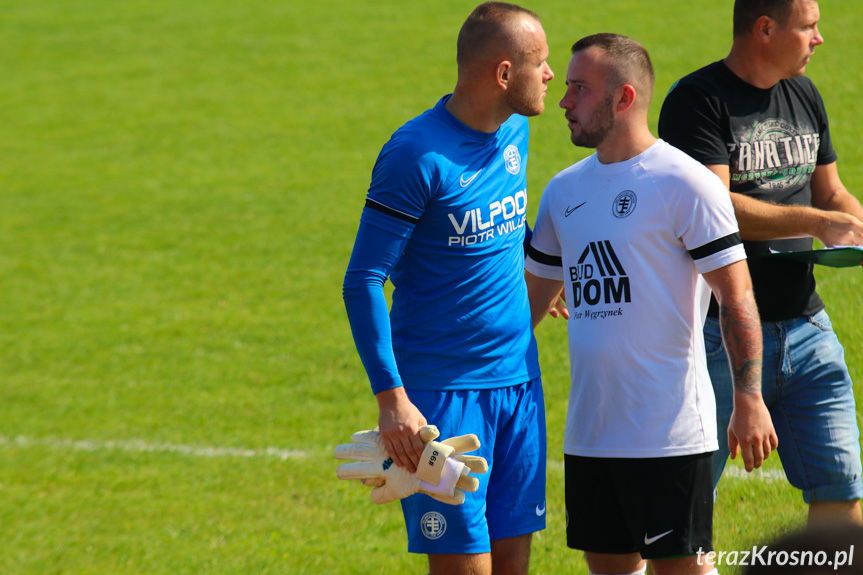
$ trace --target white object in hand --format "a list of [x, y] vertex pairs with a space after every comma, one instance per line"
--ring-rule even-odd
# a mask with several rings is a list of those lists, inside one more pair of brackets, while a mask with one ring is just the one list
[[380, 504], [401, 499], [417, 493], [424, 493], [444, 503], [458, 505], [464, 502], [466, 492], [476, 492], [480, 481], [469, 473], [486, 473], [489, 467], [483, 457], [463, 455], [480, 447], [479, 439], [473, 434], [455, 437], [441, 442], [434, 441], [440, 434], [435, 426], [424, 426], [420, 432], [420, 436], [426, 444], [417, 473], [410, 473], [405, 468], [395, 465], [387, 453], [377, 429], [357, 432], [351, 438], [351, 443], [337, 446], [334, 457], [341, 460], [353, 460], [337, 466], [337, 474], [340, 479], [357, 479], [366, 485], [373, 487], [371, 498], [373, 502]]

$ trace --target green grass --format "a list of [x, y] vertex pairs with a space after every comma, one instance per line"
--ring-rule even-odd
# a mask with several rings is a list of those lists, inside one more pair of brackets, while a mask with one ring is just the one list
[[[376, 408], [350, 336], [339, 292], [372, 166], [380, 147], [400, 124], [431, 106], [455, 84], [455, 35], [474, 2], [227, 2], [223, 0], [31, 2], [0, 1], [0, 362], [0, 572], [6, 574], [423, 573], [424, 558], [408, 555], [399, 507], [371, 505], [363, 488], [335, 480], [332, 450], [355, 430], [375, 425]], [[663, 95], [676, 78], [728, 52], [731, 2], [588, 0], [579, 3], [545, 0], [528, 5], [544, 18], [556, 79], [551, 83], [547, 114], [534, 119], [529, 176], [532, 221], [541, 190], [552, 175], [585, 154], [571, 146], [557, 104], [571, 44], [585, 34], [612, 30], [633, 36], [650, 49], [659, 78], [650, 121], [654, 126]], [[863, 56], [863, 17], [852, 0], [822, 3], [824, 44], [809, 67], [827, 102], [844, 181], [851, 191], [863, 190], [863, 149], [855, 140], [863, 122], [856, 78], [846, 66]], [[547, 321], [538, 332], [548, 400], [549, 458], [548, 529], [534, 540], [533, 571], [586, 573], [580, 554], [565, 550], [561, 445], [568, 382], [563, 323]], [[805, 520], [800, 494], [782, 482], [724, 479], [716, 514], [716, 548], [739, 549]], [[819, 270], [819, 281], [857, 382], [863, 382], [860, 270]], [[283, 460], [265, 454], [266, 447], [304, 451], [305, 457]], [[247, 458], [228, 448], [258, 450]]]

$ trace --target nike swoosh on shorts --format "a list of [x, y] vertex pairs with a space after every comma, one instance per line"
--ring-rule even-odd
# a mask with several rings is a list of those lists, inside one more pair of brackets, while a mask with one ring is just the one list
[[648, 537], [647, 533], [645, 533], [644, 542], [645, 545], [650, 545], [662, 538], [673, 532], [673, 529], [664, 533], [657, 535], [653, 537]]

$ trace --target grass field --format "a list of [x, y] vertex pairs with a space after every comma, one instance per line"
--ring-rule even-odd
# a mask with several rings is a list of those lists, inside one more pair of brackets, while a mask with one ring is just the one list
[[[455, 84], [455, 36], [474, 2], [444, 0], [433, 3], [298, 1], [152, 0], [0, 1], [0, 574], [87, 574], [424, 573], [424, 558], [408, 555], [398, 506], [375, 507], [357, 485], [336, 481], [331, 450], [356, 430], [375, 425], [376, 408], [351, 339], [341, 299], [341, 284], [374, 158], [394, 129], [433, 104]], [[662, 97], [676, 78], [726, 54], [730, 39], [730, 2], [606, 0], [539, 0], [527, 5], [543, 16], [557, 78], [551, 83], [548, 112], [532, 121], [530, 222], [545, 182], [585, 153], [571, 147], [557, 103], [571, 43], [590, 32], [613, 31], [633, 36], [650, 50], [659, 77], [651, 121], [654, 127]], [[827, 102], [844, 182], [858, 195], [863, 191], [863, 113], [858, 76], [848, 68], [863, 57], [863, 16], [855, 0], [821, 2], [825, 43], [808, 68]], [[549, 458], [548, 529], [534, 540], [533, 573], [587, 573], [580, 554], [565, 550], [561, 446], [568, 380], [563, 323], [549, 321], [538, 330], [548, 403]], [[806, 510], [798, 493], [776, 477], [779, 462], [771, 458], [766, 475], [724, 478], [716, 513], [716, 549], [739, 549], [803, 522]], [[860, 270], [819, 270], [819, 282], [859, 387], [863, 382], [863, 285]]]

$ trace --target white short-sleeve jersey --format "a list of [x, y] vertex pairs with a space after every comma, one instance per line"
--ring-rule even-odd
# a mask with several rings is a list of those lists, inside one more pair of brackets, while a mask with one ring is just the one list
[[687, 455], [717, 450], [715, 404], [706, 364], [702, 330], [711, 291], [700, 275], [746, 258], [728, 192], [716, 174], [661, 140], [633, 159], [613, 164], [601, 164], [594, 154], [556, 175], [544, 191], [526, 264], [527, 271], [544, 278], [563, 280], [570, 317], [568, 328], [571, 365], [571, 383], [564, 450], [567, 454], [594, 457], [648, 458]]

